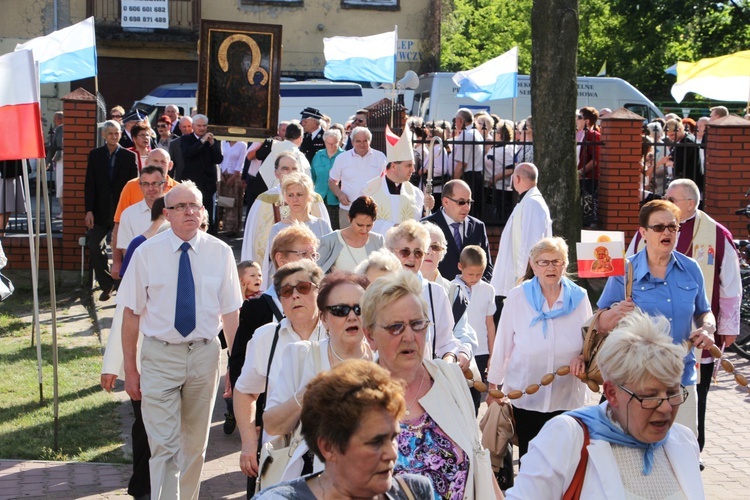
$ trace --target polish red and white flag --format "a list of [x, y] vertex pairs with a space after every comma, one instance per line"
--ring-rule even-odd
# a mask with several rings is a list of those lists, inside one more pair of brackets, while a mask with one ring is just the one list
[[45, 158], [44, 140], [41, 119], [39, 92], [39, 81], [36, 75], [35, 65], [32, 52], [28, 50], [24, 50], [0, 56], [0, 121], [3, 131], [0, 135], [0, 160], [11, 160], [37, 158]]

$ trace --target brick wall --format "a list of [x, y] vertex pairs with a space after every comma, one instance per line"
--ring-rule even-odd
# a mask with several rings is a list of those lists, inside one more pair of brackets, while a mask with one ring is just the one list
[[706, 150], [705, 211], [711, 216], [730, 230], [735, 238], [744, 239], [748, 238], [747, 224], [749, 220], [743, 216], [735, 215], [734, 211], [743, 208], [750, 202], [744, 195], [750, 187], [750, 122], [736, 116], [728, 116], [707, 124], [709, 137]]
[[642, 117], [623, 108], [621, 108], [602, 119], [602, 142], [606, 145], [601, 148], [600, 156], [599, 203], [599, 226], [605, 230], [625, 232], [626, 242], [635, 234], [638, 224], [641, 179], [640, 170], [640, 163], [642, 155]]
[[88, 154], [90, 150], [96, 146], [95, 141], [97, 131], [96, 112], [96, 97], [83, 89], [79, 88], [62, 98], [65, 117], [64, 138], [65, 161], [63, 198], [64, 206], [62, 245], [60, 251], [60, 270], [79, 270], [81, 265], [80, 260], [81, 250], [79, 239], [87, 234], [83, 221], [85, 216], [84, 197], [84, 185]]

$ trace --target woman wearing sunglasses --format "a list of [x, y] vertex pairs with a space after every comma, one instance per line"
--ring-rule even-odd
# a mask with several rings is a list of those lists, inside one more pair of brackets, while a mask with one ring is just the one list
[[427, 344], [424, 356], [431, 359], [436, 358], [449, 359], [458, 363], [463, 371], [468, 369], [474, 351], [478, 346], [476, 334], [463, 317], [457, 326], [453, 319], [451, 304], [444, 288], [424, 278], [420, 272], [427, 251], [430, 245], [430, 234], [423, 224], [414, 220], [408, 220], [389, 229], [386, 235], [386, 246], [401, 261], [403, 269], [416, 274], [422, 285], [422, 296], [428, 305], [428, 316], [432, 324], [427, 333]]
[[378, 364], [389, 371], [394, 379], [402, 380], [405, 385], [406, 410], [400, 421], [401, 433], [397, 436], [398, 454], [393, 475], [408, 473], [428, 477], [432, 482], [436, 500], [442, 498], [484, 499], [503, 497], [494, 481], [492, 471], [479, 440], [479, 432], [468, 387], [462, 372], [455, 364], [425, 358], [423, 354], [430, 325], [428, 305], [422, 297], [422, 284], [414, 274], [402, 271], [378, 279], [370, 285], [362, 298], [362, 320], [366, 338], [378, 355]]
[[[240, 469], [251, 478], [257, 476], [258, 470], [257, 464], [258, 436], [256, 430], [256, 416], [254, 403], [261, 394], [270, 394], [279, 379], [282, 353], [288, 344], [305, 340], [320, 341], [325, 338], [325, 328], [320, 321], [320, 312], [317, 306], [317, 298], [320, 282], [323, 276], [322, 270], [312, 261], [304, 259], [282, 266], [273, 277], [274, 289], [279, 298], [285, 316], [278, 324], [270, 323], [258, 329], [248, 343], [245, 360], [241, 373], [235, 384], [233, 393], [235, 414], [242, 441], [242, 449], [240, 457]], [[263, 442], [267, 441], [264, 431]], [[264, 406], [264, 400], [258, 404]]]
[[[327, 337], [319, 342], [300, 341], [287, 345], [283, 350], [274, 384], [269, 391], [263, 428], [271, 435], [280, 436], [292, 433], [300, 421], [303, 397], [307, 388], [307, 383], [320, 372], [329, 370], [348, 359], [359, 359], [372, 360], [373, 354], [364, 337], [361, 321], [360, 301], [369, 283], [365, 277], [346, 272], [337, 271], [328, 275], [321, 281], [317, 297], [317, 304]], [[304, 449], [299, 449], [295, 456], [301, 456], [298, 460], [290, 462], [283, 480], [292, 479], [311, 472], [322, 470], [322, 463], [313, 469], [312, 454], [306, 454]]]
[[[713, 335], [716, 330], [716, 319], [711, 311], [705, 290], [704, 276], [696, 261], [675, 251], [681, 213], [677, 205], [665, 200], [655, 200], [643, 205], [639, 215], [639, 232], [645, 244], [644, 248], [628, 259], [633, 267], [632, 298], [625, 298], [624, 277], [610, 277], [597, 304], [601, 308], [610, 308], [599, 316], [599, 326], [602, 333], [612, 330], [622, 318], [637, 306], [650, 315], [661, 314], [669, 320], [672, 326], [670, 333], [675, 344], [682, 344], [688, 341], [697, 349], [710, 349], [713, 345]], [[697, 435], [696, 357], [692, 348], [684, 358], [682, 382], [690, 394], [687, 404], [681, 409], [678, 422], [691, 429]], [[701, 242], [699, 237], [696, 246]]]
[[157, 148], [160, 148], [166, 151], [169, 151], [169, 143], [173, 140], [177, 138], [177, 136], [171, 133], [171, 119], [167, 115], [163, 115], [158, 118], [156, 129], [158, 135]]
[[[522, 284], [509, 291], [499, 322], [488, 373], [491, 388], [501, 387], [506, 394], [514, 390], [523, 390], [531, 384], [538, 384], [544, 375], [554, 371], [562, 365], [567, 365], [580, 354], [583, 343], [581, 328], [593, 312], [586, 291], [567, 278], [568, 246], [561, 237], [543, 238], [530, 251], [529, 268]], [[556, 378], [550, 385], [541, 387], [536, 394], [527, 394], [513, 402], [520, 458], [523, 465], [529, 442], [537, 435], [547, 421], [567, 410], [578, 408], [585, 403], [586, 386], [573, 376]], [[488, 405], [495, 400], [488, 396]]]
[[[689, 430], [674, 420], [683, 411], [688, 392], [680, 383], [683, 372], [684, 348], [673, 343], [670, 335], [671, 321], [662, 316], [654, 319], [636, 309], [624, 318], [602, 346], [597, 357], [604, 382], [605, 403], [572, 411], [551, 420], [531, 444], [513, 488], [507, 491], [507, 499], [541, 499], [562, 498], [573, 482], [581, 452], [585, 446], [588, 456], [578, 498], [609, 499], [642, 498], [667, 499], [704, 499], [704, 493], [699, 466], [698, 442]], [[590, 444], [586, 444], [583, 424], [588, 432]]]

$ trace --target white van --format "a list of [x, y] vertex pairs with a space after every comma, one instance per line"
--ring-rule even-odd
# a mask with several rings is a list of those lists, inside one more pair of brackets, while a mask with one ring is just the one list
[[[459, 87], [452, 80], [454, 73], [429, 73], [421, 76], [419, 85], [415, 91], [411, 115], [423, 117], [426, 121], [452, 119], [459, 108], [468, 108], [474, 112], [484, 110], [505, 119], [522, 120], [531, 114], [531, 87], [529, 75], [518, 75], [518, 96], [515, 100], [515, 114], [513, 108], [515, 99], [492, 100], [484, 102], [478, 102], [470, 98], [457, 98]], [[578, 77], [578, 107], [590, 106], [599, 110], [606, 107], [614, 110], [624, 107], [650, 121], [655, 118], [664, 116], [662, 112], [646, 97], [628, 82], [618, 78], [600, 77]]]
[[[346, 82], [334, 82], [326, 80], [310, 80], [312, 81], [288, 82], [283, 80], [280, 84], [280, 103], [279, 116], [281, 120], [300, 119], [300, 112], [307, 107], [312, 107], [331, 117], [333, 123], [343, 123], [358, 110], [389, 95], [389, 91], [382, 89], [367, 89], [363, 92], [362, 86], [356, 83]], [[133, 105], [133, 109], [137, 108], [149, 116], [152, 122], [162, 115], [166, 105], [175, 104], [180, 108], [180, 115], [188, 115], [191, 108], [196, 106], [197, 83], [162, 84]]]

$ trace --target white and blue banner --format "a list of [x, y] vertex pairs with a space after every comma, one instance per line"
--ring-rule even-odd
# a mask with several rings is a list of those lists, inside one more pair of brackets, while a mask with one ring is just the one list
[[324, 39], [324, 54], [326, 61], [324, 72], [325, 77], [330, 80], [364, 81], [386, 83], [395, 81], [397, 29], [394, 31], [365, 37], [346, 37], [338, 36]]
[[480, 102], [484, 102], [488, 100], [493, 100], [517, 97], [518, 89], [517, 79], [518, 75], [518, 47], [514, 47], [507, 52], [473, 69], [456, 73], [453, 78], [454, 83], [459, 86], [458, 97], [468, 97]]

